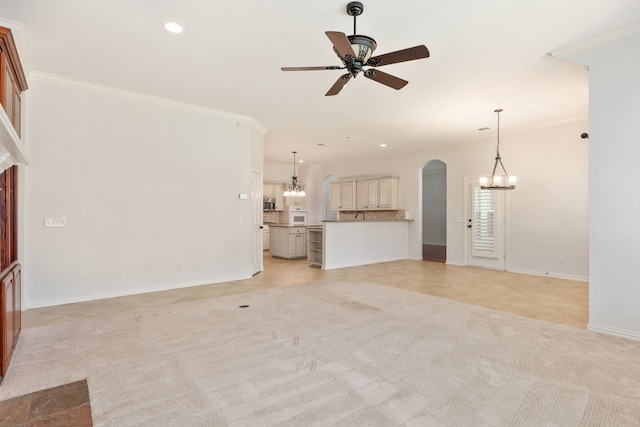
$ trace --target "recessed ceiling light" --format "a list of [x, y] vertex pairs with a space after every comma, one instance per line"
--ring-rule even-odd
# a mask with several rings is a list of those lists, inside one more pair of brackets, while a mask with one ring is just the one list
[[298, 160], [299, 163], [304, 163], [304, 160]]
[[380, 147], [385, 148], [383, 147], [387, 147], [387, 144], [380, 144]]
[[179, 24], [172, 22], [167, 22], [166, 24], [165, 22], [164, 28], [168, 31], [174, 33], [180, 33], [184, 30], [182, 28]]

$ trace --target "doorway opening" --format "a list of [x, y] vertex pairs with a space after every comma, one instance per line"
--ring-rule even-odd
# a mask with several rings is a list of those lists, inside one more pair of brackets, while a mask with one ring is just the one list
[[443, 162], [439, 160], [431, 160], [422, 169], [422, 259], [427, 261], [446, 262], [446, 243], [447, 191], [447, 165]]

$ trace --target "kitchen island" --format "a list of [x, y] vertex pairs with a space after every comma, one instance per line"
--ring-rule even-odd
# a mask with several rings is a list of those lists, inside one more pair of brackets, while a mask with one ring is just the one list
[[409, 224], [413, 220], [369, 221], [356, 220], [352, 221], [323, 221], [322, 269], [332, 269], [399, 260], [408, 259], [408, 236]]
[[307, 258], [306, 226], [298, 226], [282, 224], [269, 224], [269, 249], [271, 256], [281, 258], [288, 259]]

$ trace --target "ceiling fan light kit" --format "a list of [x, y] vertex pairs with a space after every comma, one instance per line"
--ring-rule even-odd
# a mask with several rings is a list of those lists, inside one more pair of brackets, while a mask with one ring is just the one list
[[[500, 149], [500, 112], [504, 111], [500, 109], [493, 110], [497, 115], [497, 141], [495, 161], [492, 172], [489, 178], [485, 177], [480, 178], [480, 189], [497, 190], [508, 190], [515, 189], [517, 181], [516, 176], [509, 176], [502, 162], [499, 149]], [[500, 170], [498, 168], [498, 174], [496, 174], [497, 167], [499, 164], [504, 174], [500, 174]]]
[[346, 7], [347, 14], [354, 17], [353, 35], [348, 36], [341, 32], [331, 31], [324, 32], [332, 43], [335, 52], [342, 62], [343, 66], [284, 67], [282, 66], [281, 71], [301, 71], [346, 69], [347, 73], [339, 77], [326, 94], [326, 96], [337, 95], [351, 78], [355, 78], [362, 70], [364, 77], [398, 90], [407, 85], [407, 81], [381, 71], [362, 67], [378, 67], [391, 64], [430, 57], [429, 50], [423, 45], [392, 52], [377, 56], [372, 56], [377, 46], [376, 40], [368, 36], [357, 34], [356, 27], [356, 17], [363, 13], [364, 8], [362, 2], [350, 2]]

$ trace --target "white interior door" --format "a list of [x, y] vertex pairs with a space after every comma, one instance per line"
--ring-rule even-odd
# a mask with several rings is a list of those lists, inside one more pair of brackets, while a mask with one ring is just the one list
[[505, 211], [504, 206], [505, 190], [484, 190], [480, 188], [479, 179], [467, 179], [467, 231], [467, 265], [500, 270], [505, 270], [506, 266], [505, 259]]
[[251, 245], [252, 257], [251, 274], [254, 275], [263, 269], [262, 261], [263, 249], [263, 227], [262, 223], [263, 219], [262, 213], [263, 203], [263, 182], [261, 173], [253, 171], [252, 178], [251, 203], [251, 224], [252, 228], [251, 232], [252, 236], [252, 241]]

